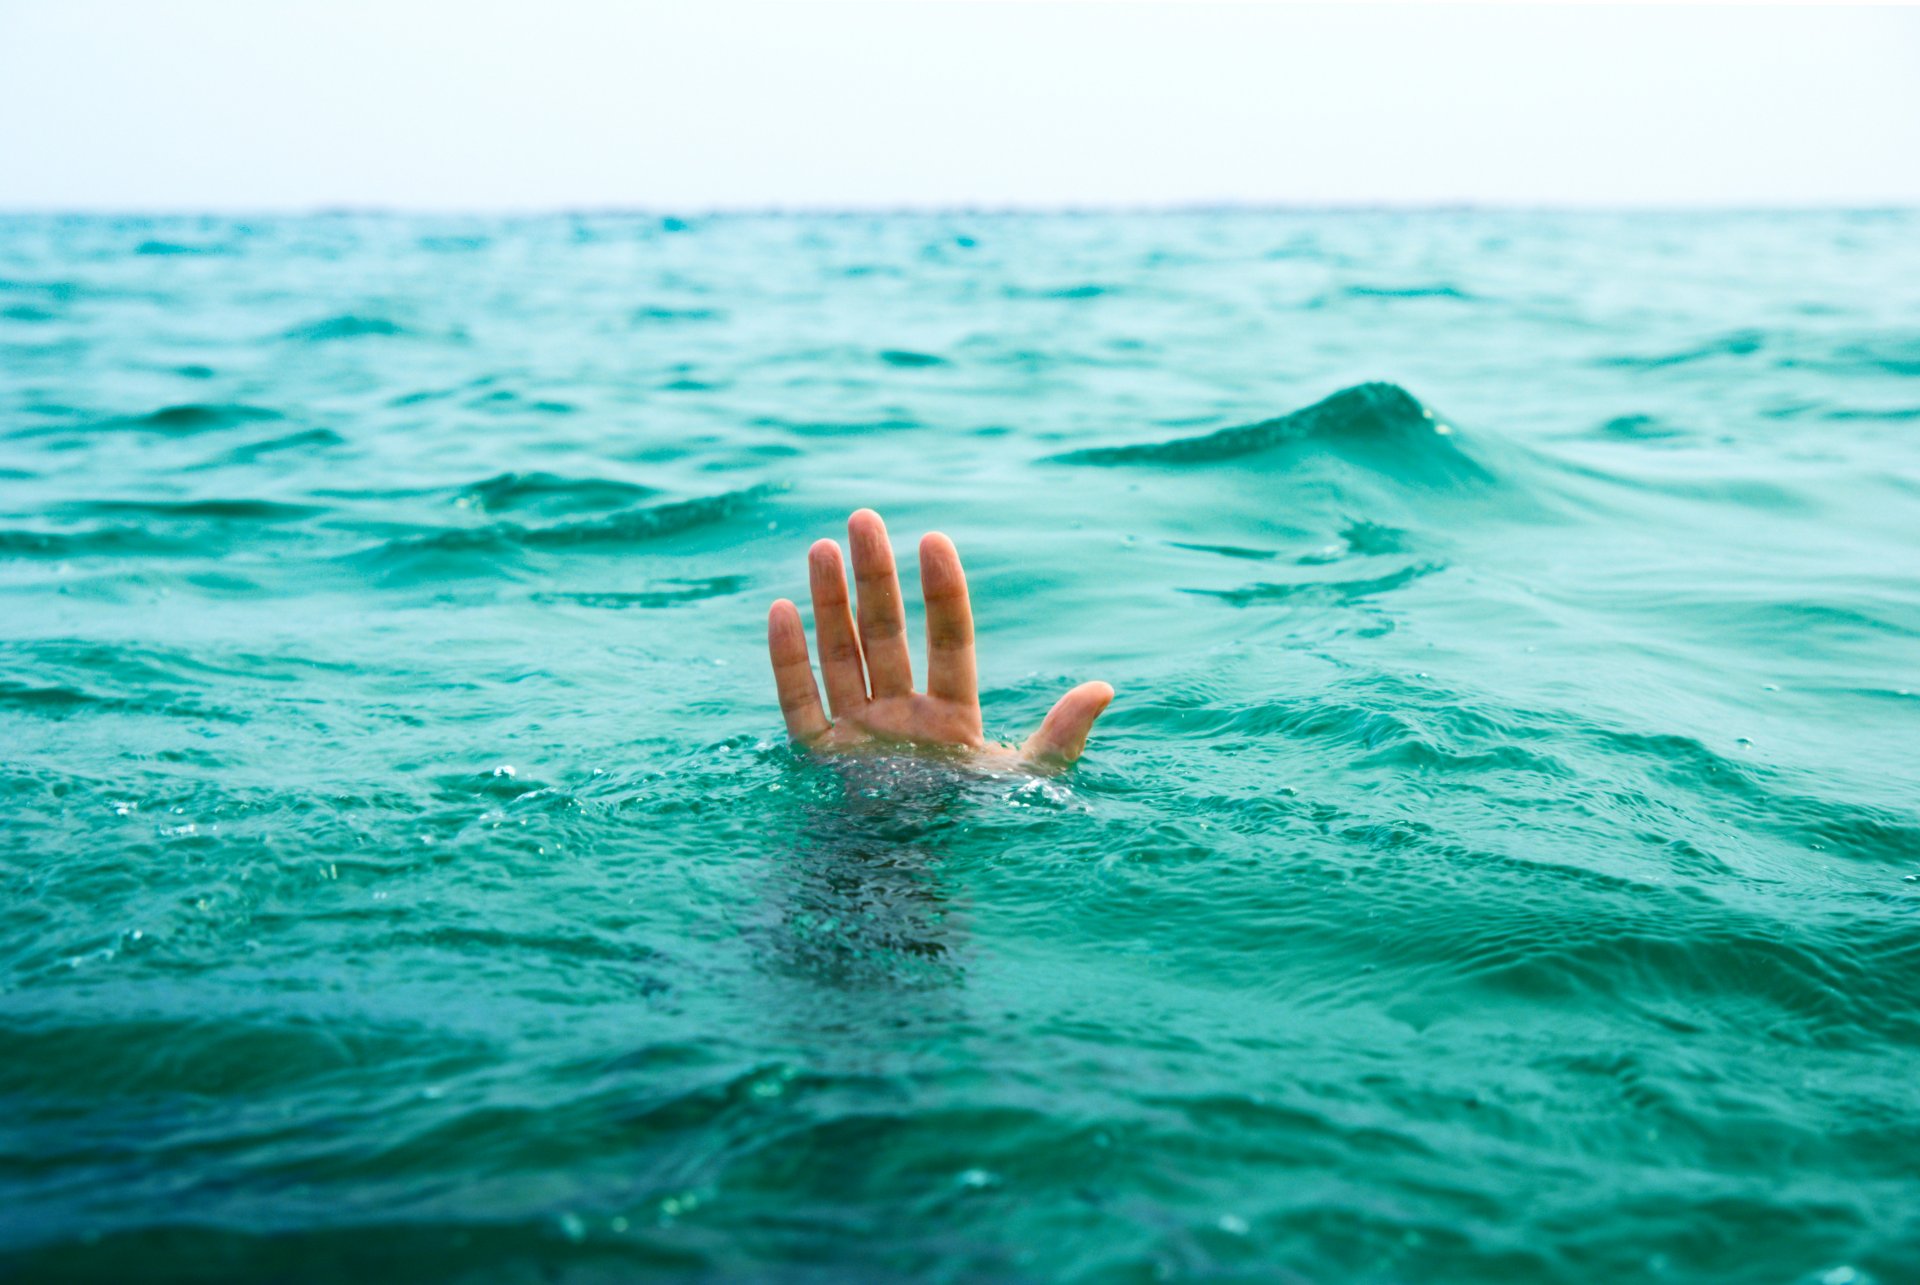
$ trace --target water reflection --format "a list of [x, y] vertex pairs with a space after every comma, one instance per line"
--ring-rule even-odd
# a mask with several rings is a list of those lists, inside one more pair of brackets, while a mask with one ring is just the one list
[[808, 766], [804, 792], [789, 813], [793, 833], [776, 844], [767, 870], [769, 911], [763, 962], [770, 972], [840, 992], [937, 990], [958, 982], [966, 943], [964, 912], [940, 874], [950, 833], [960, 824], [958, 815], [975, 783], [971, 775], [942, 762], [891, 755], [841, 757]]

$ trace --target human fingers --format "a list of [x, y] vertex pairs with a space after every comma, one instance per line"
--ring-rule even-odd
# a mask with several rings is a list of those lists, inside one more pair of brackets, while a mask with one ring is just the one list
[[929, 533], [920, 543], [920, 565], [928, 634], [928, 694], [965, 705], [977, 705], [977, 681], [973, 626], [968, 589], [959, 556], [951, 540], [942, 533]]
[[825, 733], [831, 726], [823, 710], [809, 660], [806, 638], [798, 609], [791, 601], [780, 599], [773, 604], [768, 617], [768, 644], [779, 702], [790, 735], [801, 742], [810, 741]]
[[832, 712], [837, 716], [849, 715], [866, 703], [867, 693], [860, 646], [856, 638], [847, 583], [838, 544], [825, 538], [815, 543], [809, 551], [809, 574], [820, 663]]
[[909, 695], [913, 690], [910, 658], [905, 633], [904, 610], [895, 562], [884, 523], [871, 509], [855, 511], [848, 524], [854, 574], [858, 587], [858, 620], [860, 641], [873, 699]]
[[1072, 689], [1056, 703], [1039, 728], [1025, 743], [1022, 752], [1029, 761], [1050, 766], [1066, 766], [1080, 757], [1092, 725], [1114, 697], [1111, 685], [1096, 681], [1082, 684]]

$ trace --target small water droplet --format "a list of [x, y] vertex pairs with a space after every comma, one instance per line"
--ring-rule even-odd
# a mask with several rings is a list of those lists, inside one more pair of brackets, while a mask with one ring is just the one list
[[1227, 1234], [1235, 1236], [1246, 1236], [1250, 1229], [1248, 1224], [1243, 1218], [1230, 1213], [1221, 1215], [1217, 1222], [1219, 1229]]
[[579, 1215], [569, 1211], [561, 1214], [557, 1221], [561, 1231], [569, 1241], [577, 1244], [585, 1239], [587, 1229], [584, 1221]]
[[1000, 1181], [997, 1175], [981, 1168], [969, 1168], [958, 1175], [957, 1181], [960, 1186], [974, 1190], [984, 1189], [997, 1185]]

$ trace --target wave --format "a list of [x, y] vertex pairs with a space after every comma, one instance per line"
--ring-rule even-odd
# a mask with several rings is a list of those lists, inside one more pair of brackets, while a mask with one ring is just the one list
[[[1343, 287], [1339, 292], [1339, 297], [1351, 299], [1443, 299], [1473, 302], [1478, 297], [1451, 284], [1439, 284], [1396, 287], [1355, 284]], [[1315, 306], [1325, 301], [1323, 297], [1308, 306]]]
[[600, 477], [573, 478], [544, 472], [520, 473], [508, 472], [462, 487], [456, 494], [456, 501], [483, 513], [535, 509], [545, 513], [618, 508], [658, 493], [655, 487]]
[[282, 336], [287, 339], [310, 342], [319, 342], [377, 336], [399, 336], [407, 333], [406, 329], [398, 323], [384, 317], [342, 314], [287, 329]]
[[80, 713], [108, 713], [134, 715], [151, 715], [233, 723], [244, 722], [244, 716], [229, 710], [203, 704], [190, 694], [171, 691], [154, 691], [132, 696], [89, 691], [75, 686], [56, 683], [29, 683], [0, 677], [0, 708], [57, 719]]
[[317, 506], [254, 499], [203, 499], [182, 501], [104, 500], [78, 502], [64, 507], [69, 511], [103, 514], [121, 514], [163, 518], [203, 518], [220, 520], [265, 522], [297, 520], [321, 511]]
[[232, 253], [231, 247], [220, 245], [198, 245], [155, 239], [150, 239], [140, 243], [135, 250], [135, 254], [141, 256], [197, 256], [224, 255]]
[[630, 321], [637, 325], [660, 323], [674, 323], [722, 320], [728, 315], [723, 309], [704, 307], [694, 307], [680, 308], [664, 306], [647, 306], [634, 310], [629, 316]]
[[24, 558], [44, 558], [59, 559], [98, 556], [149, 555], [173, 555], [196, 552], [194, 543], [164, 537], [139, 527], [115, 526], [76, 531], [56, 532], [0, 528], [0, 555]]
[[1380, 576], [1340, 581], [1314, 580], [1277, 583], [1258, 583], [1231, 590], [1187, 589], [1182, 592], [1216, 598], [1238, 607], [1295, 601], [1302, 598], [1338, 604], [1351, 604], [1398, 589], [1443, 569], [1445, 564], [1421, 562]]
[[357, 560], [411, 559], [423, 553], [527, 549], [570, 548], [600, 544], [617, 545], [645, 542], [724, 522], [780, 489], [766, 484], [718, 495], [662, 504], [596, 518], [535, 528], [505, 520], [480, 527], [448, 529], [397, 538], [351, 556]]
[[1864, 369], [1867, 373], [1906, 376], [1920, 375], [1920, 336], [1879, 336], [1841, 346], [1834, 351], [1830, 369]]
[[750, 578], [742, 575], [728, 575], [705, 579], [669, 580], [658, 582], [665, 587], [642, 591], [618, 592], [544, 592], [533, 595], [534, 601], [549, 604], [564, 604], [603, 609], [654, 609], [682, 605], [741, 592], [750, 582]]
[[1031, 287], [1012, 285], [1004, 287], [1003, 294], [1008, 298], [1076, 301], [1096, 299], [1117, 292], [1118, 288], [1109, 284], [1087, 283], [1073, 286], [1057, 287]]
[[909, 368], [918, 368], [950, 364], [946, 358], [933, 354], [910, 350], [894, 349], [884, 349], [879, 352], [880, 359], [887, 364], [898, 367]]
[[1689, 348], [1663, 353], [1622, 354], [1599, 359], [1597, 365], [1643, 369], [1655, 369], [1693, 363], [1718, 358], [1749, 356], [1761, 350], [1767, 343], [1767, 336], [1758, 330], [1740, 330], [1725, 334]]
[[182, 436], [234, 427], [245, 424], [282, 420], [286, 417], [275, 409], [239, 403], [188, 403], [164, 407], [144, 414], [120, 417], [99, 422], [94, 427], [100, 430], [120, 430], [150, 432]]
[[1175, 541], [1168, 541], [1170, 547], [1211, 554], [1240, 560], [1269, 561], [1279, 557], [1279, 550], [1254, 548], [1242, 546]]
[[1593, 435], [1602, 438], [1627, 441], [1666, 441], [1688, 436], [1687, 431], [1672, 425], [1656, 416], [1645, 414], [1628, 414], [1611, 418], [1597, 428]]
[[1495, 475], [1466, 452], [1456, 432], [1399, 385], [1377, 381], [1348, 388], [1303, 409], [1285, 415], [1200, 436], [1153, 443], [1084, 449], [1051, 456], [1050, 462], [1102, 466], [1145, 464], [1212, 464], [1303, 445], [1320, 446], [1344, 453], [1384, 454], [1383, 467], [1408, 479], [1424, 474], [1429, 480], [1491, 482]]
[[197, 468], [216, 468], [229, 464], [248, 464], [266, 455], [289, 451], [329, 448], [345, 444], [345, 439], [333, 430], [322, 428], [315, 428], [244, 444], [202, 462]]
[[1596, 365], [1634, 369], [1660, 369], [1718, 360], [1757, 357], [1777, 369], [1875, 377], [1920, 375], [1920, 335], [1895, 331], [1875, 331], [1836, 335], [1792, 329], [1740, 329], [1715, 336], [1692, 346], [1665, 352], [1615, 354], [1597, 359]]

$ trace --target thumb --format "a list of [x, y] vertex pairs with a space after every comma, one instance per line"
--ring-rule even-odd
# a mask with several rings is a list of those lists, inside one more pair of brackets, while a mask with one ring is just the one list
[[1080, 757], [1092, 725], [1114, 697], [1114, 689], [1105, 682], [1094, 681], [1082, 684], [1072, 689], [1055, 704], [1039, 728], [1026, 742], [1022, 751], [1025, 758], [1032, 762], [1050, 766], [1067, 766]]

